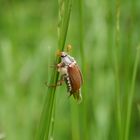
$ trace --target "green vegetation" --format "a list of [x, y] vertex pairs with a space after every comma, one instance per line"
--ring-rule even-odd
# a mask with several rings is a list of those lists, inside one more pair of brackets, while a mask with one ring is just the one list
[[[140, 63], [139, 35], [140, 33], [139, 8], [140, 3], [138, 0], [130, 1], [125, 0], [123, 1], [117, 0], [109, 1], [105, 0], [97, 1], [88, 0], [84, 1], [80, 0], [75, 1], [69, 0], [50, 1], [44, 0], [40, 1], [36, 0], [16, 1], [0, 0], [0, 7], [0, 86], [0, 139], [11, 140], [63, 140], [139, 140], [140, 136], [139, 132], [140, 128]], [[83, 100], [81, 104], [77, 104], [72, 96], [69, 99], [65, 84], [56, 88], [50, 88], [46, 87], [45, 82], [49, 84], [55, 84], [59, 78], [59, 75], [55, 68], [50, 67], [56, 64], [61, 60], [56, 55], [57, 50], [65, 50], [67, 44], [71, 44], [73, 47], [70, 53], [77, 61], [83, 74], [84, 83], [82, 87], [82, 92]]]
[[[52, 139], [53, 135], [53, 130], [55, 118], [54, 119], [55, 111], [55, 93], [56, 87], [52, 88], [53, 87], [48, 87], [47, 96], [46, 94], [45, 100], [46, 98], [45, 102], [41, 116], [40, 121], [40, 126], [39, 126], [36, 138], [37, 140]], [[68, 25], [69, 25], [70, 11], [71, 13], [72, 0], [61, 0], [59, 6], [59, 10], [60, 20], [58, 28], [59, 30], [59, 45], [58, 49], [63, 52], [65, 43], [67, 33]], [[57, 84], [58, 78], [58, 73], [54, 67], [51, 78], [50, 82], [50, 86], [53, 83]], [[59, 63], [60, 60], [57, 58], [56, 62]], [[50, 131], [50, 135], [49, 137], [49, 133]], [[51, 128], [52, 126], [52, 130]]]

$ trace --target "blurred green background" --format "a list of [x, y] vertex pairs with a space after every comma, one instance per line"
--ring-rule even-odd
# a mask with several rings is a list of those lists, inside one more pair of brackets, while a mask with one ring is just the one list
[[[5, 140], [30, 140], [34, 138], [40, 117], [40, 115], [43, 105], [44, 98], [47, 93], [47, 88], [44, 83], [50, 79], [52, 69], [50, 66], [55, 64], [54, 59], [58, 46], [58, 1], [42, 0], [41, 1], [37, 0], [1, 0], [0, 3], [0, 140], [3, 135]], [[116, 8], [116, 1], [99, 0], [89, 0], [83, 1], [83, 7], [82, 22], [79, 18], [80, 14], [79, 8], [80, 0], [73, 0], [73, 3], [66, 44], [70, 44], [73, 46], [71, 54], [77, 61], [82, 69], [84, 69], [83, 75], [84, 79], [84, 84], [82, 88], [83, 102], [79, 106], [72, 97], [68, 98], [68, 94], [65, 85], [57, 88], [56, 95], [56, 101], [54, 131], [54, 140], [118, 140], [117, 136], [116, 115], [115, 90], [114, 61], [115, 46]], [[120, 25], [119, 44], [120, 42], [118, 53], [119, 81], [121, 97], [122, 126], [125, 126], [126, 108], [127, 104], [126, 97], [128, 97], [131, 85], [133, 68], [138, 45], [139, 47], [140, 25], [140, 0], [123, 0], [120, 4]], [[132, 112], [129, 137], [130, 140], [140, 140], [140, 66], [140, 62], [139, 64], [136, 78], [135, 91], [132, 106]], [[84, 49], [84, 58], [81, 58], [80, 49], [81, 41]], [[83, 31], [82, 41], [81, 39], [81, 27]]]

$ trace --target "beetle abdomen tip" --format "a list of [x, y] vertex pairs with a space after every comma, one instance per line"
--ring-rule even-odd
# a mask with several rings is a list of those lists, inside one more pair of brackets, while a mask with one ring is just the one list
[[80, 92], [78, 99], [77, 100], [77, 101], [79, 105], [82, 101], [82, 96]]
[[82, 96], [80, 92], [79, 91], [75, 93], [73, 93], [73, 95], [75, 100], [77, 100], [78, 104], [82, 102]]

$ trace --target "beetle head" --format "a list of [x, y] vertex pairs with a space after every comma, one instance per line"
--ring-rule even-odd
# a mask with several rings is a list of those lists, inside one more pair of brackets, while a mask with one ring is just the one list
[[57, 57], [58, 56], [62, 58], [66, 57], [67, 55], [67, 53], [66, 52], [62, 52], [58, 51], [57, 53]]
[[61, 58], [63, 58], [67, 56], [67, 53], [65, 52], [61, 52]]

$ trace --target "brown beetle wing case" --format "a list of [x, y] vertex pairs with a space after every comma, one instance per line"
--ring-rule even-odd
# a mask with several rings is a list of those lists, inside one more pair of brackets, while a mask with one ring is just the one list
[[69, 76], [72, 89], [71, 93], [72, 91], [72, 93], [77, 92], [80, 88], [82, 84], [83, 79], [82, 81], [82, 75], [78, 66], [76, 65], [75, 65], [71, 67], [68, 67], [68, 74]]

